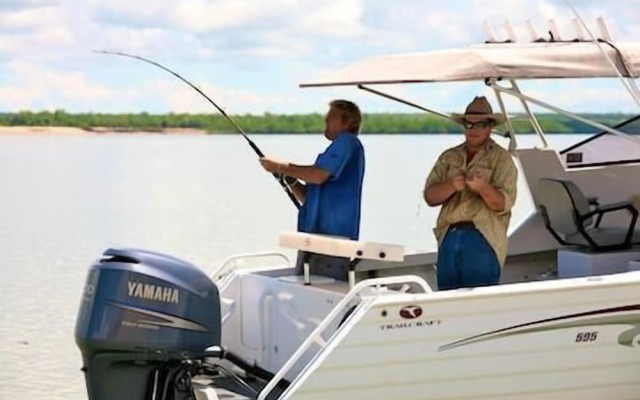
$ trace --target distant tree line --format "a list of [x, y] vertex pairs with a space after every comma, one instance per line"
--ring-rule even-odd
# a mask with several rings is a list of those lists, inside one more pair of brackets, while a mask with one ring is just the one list
[[[161, 131], [172, 128], [188, 128], [204, 130], [210, 133], [235, 133], [234, 127], [220, 114], [158, 114], [138, 113], [132, 114], [68, 113], [63, 110], [37, 112], [23, 111], [15, 113], [0, 113], [0, 126], [54, 126], [75, 127], [88, 130], [103, 129], [118, 131]], [[444, 118], [433, 115], [410, 113], [376, 113], [364, 115], [363, 133], [461, 133], [461, 127]], [[315, 133], [322, 132], [324, 125], [324, 115], [316, 114], [283, 115], [266, 113], [262, 115], [237, 115], [231, 116], [242, 129], [249, 133]], [[553, 114], [538, 114], [538, 121], [546, 133], [584, 133], [595, 132], [594, 128], [564, 116]], [[631, 117], [629, 114], [615, 113], [580, 114], [605, 125], [613, 126]], [[515, 115], [513, 121], [516, 132], [533, 132], [533, 128], [523, 116]]]

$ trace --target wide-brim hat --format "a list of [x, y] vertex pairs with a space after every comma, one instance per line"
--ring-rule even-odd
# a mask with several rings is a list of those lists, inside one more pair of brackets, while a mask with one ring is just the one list
[[496, 125], [499, 125], [505, 122], [506, 119], [503, 113], [494, 113], [490, 104], [485, 96], [476, 96], [473, 100], [467, 107], [464, 114], [452, 113], [451, 118], [453, 121], [459, 124], [464, 124], [465, 120], [470, 117], [484, 119], [490, 119], [494, 120]]

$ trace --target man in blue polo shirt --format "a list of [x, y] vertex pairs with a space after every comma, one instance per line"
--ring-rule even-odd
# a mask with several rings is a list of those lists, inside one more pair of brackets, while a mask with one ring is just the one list
[[[329, 110], [325, 118], [325, 137], [332, 142], [327, 149], [318, 156], [314, 164], [305, 166], [276, 161], [266, 158], [260, 158], [261, 165], [269, 172], [283, 175], [289, 187], [302, 205], [298, 217], [298, 230], [303, 232], [335, 235], [357, 240], [359, 236], [362, 186], [365, 166], [364, 149], [357, 135], [360, 130], [362, 119], [361, 111], [354, 103], [344, 100], [335, 100], [329, 103]], [[312, 273], [329, 276], [342, 280], [347, 280], [348, 260], [340, 258], [313, 255], [309, 261]], [[298, 268], [301, 272], [302, 263], [299, 256]]]

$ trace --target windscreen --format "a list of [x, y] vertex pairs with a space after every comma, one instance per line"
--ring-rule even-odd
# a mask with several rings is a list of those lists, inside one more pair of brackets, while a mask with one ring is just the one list
[[608, 132], [601, 132], [560, 152], [568, 168], [579, 168], [586, 167], [619, 164], [636, 163], [640, 162], [640, 115], [623, 122], [614, 127], [617, 130], [630, 135], [632, 137], [628, 137]]

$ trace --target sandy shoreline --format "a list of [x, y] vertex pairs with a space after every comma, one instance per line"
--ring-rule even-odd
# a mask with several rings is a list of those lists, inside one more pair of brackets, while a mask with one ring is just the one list
[[150, 131], [137, 131], [131, 130], [96, 127], [85, 129], [73, 127], [24, 126], [0, 126], [0, 135], [5, 134], [47, 135], [83, 135], [104, 134], [115, 133], [122, 134], [122, 133], [131, 134], [206, 134], [207, 132], [203, 130], [186, 128], [172, 128]]

